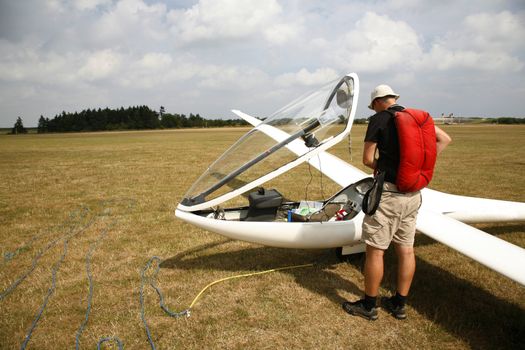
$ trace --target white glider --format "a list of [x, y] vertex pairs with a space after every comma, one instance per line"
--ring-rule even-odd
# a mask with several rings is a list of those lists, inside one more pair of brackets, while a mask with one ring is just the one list
[[[195, 182], [176, 209], [176, 216], [199, 227], [232, 238], [270, 246], [290, 248], [324, 248], [343, 247], [343, 254], [365, 251], [361, 239], [361, 226], [364, 215], [361, 211], [362, 196], [371, 182], [361, 181], [370, 176], [340, 159], [326, 152], [328, 148], [341, 141], [350, 131], [354, 118], [359, 92], [359, 83], [357, 75], [353, 73], [289, 104], [263, 121], [236, 110], [232, 111], [255, 126], [210, 166], [202, 176]], [[525, 249], [507, 242], [466, 224], [467, 223], [525, 221], [525, 203], [452, 195], [429, 189], [422, 190], [423, 202], [417, 222], [417, 230], [525, 286]], [[323, 210], [331, 206], [331, 213], [328, 209], [315, 221], [288, 221], [286, 213], [297, 209], [300, 203], [282, 202], [271, 204], [271, 208], [258, 208], [250, 201], [250, 206], [226, 208], [218, 207], [303, 163], [307, 162], [341, 186], [343, 190], [324, 203]], [[335, 220], [333, 208], [341, 208], [344, 204], [351, 204], [353, 211], [348, 220], [340, 221]], [[249, 199], [258, 198], [257, 193], [252, 192]], [[276, 198], [269, 198], [266, 203], [274, 202]]]

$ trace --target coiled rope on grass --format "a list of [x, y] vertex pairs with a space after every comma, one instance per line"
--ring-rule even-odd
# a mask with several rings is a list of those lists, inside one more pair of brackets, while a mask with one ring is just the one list
[[[86, 272], [88, 279], [88, 283], [89, 287], [88, 292], [88, 298], [86, 310], [85, 317], [78, 330], [76, 335], [75, 346], [76, 350], [78, 350], [80, 346], [80, 338], [88, 321], [92, 306], [93, 290], [94, 292], [93, 280], [91, 270], [91, 260], [95, 250], [102, 239], [106, 237], [108, 233], [110, 228], [115, 224], [114, 220], [110, 225], [103, 230], [95, 242], [92, 243], [86, 256]], [[104, 338], [100, 340], [98, 344], [98, 349], [103, 342], [115, 340], [119, 345], [119, 349], [123, 349], [120, 340], [117, 338], [114, 337], [110, 338]]]
[[29, 269], [18, 278], [8, 287], [4, 291], [0, 293], [0, 302], [4, 299], [17, 288], [19, 284], [23, 282], [35, 269], [40, 258], [48, 251], [56, 245], [57, 245], [60, 240], [68, 241], [72, 238], [82, 233], [90, 227], [96, 220], [96, 216], [93, 216], [88, 222], [87, 224], [83, 226], [77, 231], [74, 230], [74, 227], [70, 229], [69, 233], [63, 236], [57, 238], [47, 244], [45, 248], [41, 249], [37, 255], [33, 258], [32, 263]]
[[101, 350], [101, 345], [106, 342], [113, 342], [117, 343], [119, 350], [122, 350], [123, 348], [123, 344], [119, 338], [117, 337], [106, 337], [100, 339], [97, 344], [97, 350]]
[[[13, 251], [7, 251], [3, 253], [3, 260], [0, 264], [0, 266], [6, 264], [11, 261], [15, 258], [20, 254], [25, 251], [32, 246], [33, 242], [44, 236], [45, 232], [40, 232], [32, 237], [29, 241], [20, 246]], [[64, 228], [70, 225], [75, 225], [79, 222], [76, 221], [77, 216], [80, 220], [86, 217], [89, 210], [86, 206], [82, 205], [81, 209], [76, 210], [70, 213], [68, 218], [59, 225], [57, 227], [54, 231], [60, 231]]]
[[[77, 222], [73, 222], [74, 226], [70, 228], [68, 233], [53, 240], [42, 249], [38, 253], [33, 259], [30, 268], [18, 278], [7, 288], [0, 294], [0, 302], [11, 293], [34, 271], [41, 257], [61, 240], [64, 240], [63, 251], [58, 261], [53, 264], [52, 270], [51, 286], [50, 286], [42, 304], [37, 312], [20, 348], [25, 349], [30, 341], [32, 334], [38, 323], [45, 309], [50, 298], [54, 293], [56, 289], [56, 276], [67, 254], [69, 241], [85, 231], [91, 226], [102, 216], [110, 216], [111, 210], [105, 206], [114, 200], [108, 201], [102, 201], [102, 208], [100, 213], [92, 217], [87, 223], [76, 230], [76, 226]], [[93, 254], [100, 241], [107, 235], [110, 228], [115, 224], [116, 220], [112, 220], [114, 221], [103, 230], [95, 242], [91, 244], [86, 259], [86, 269], [88, 276], [89, 285], [88, 304], [85, 318], [77, 332], [76, 343], [76, 349], [79, 349], [79, 339], [88, 320], [91, 309], [91, 303], [93, 291], [92, 275], [90, 269], [90, 262]], [[8, 259], [5, 259], [6, 255], [4, 255], [4, 261], [8, 261], [15, 257], [28, 246], [29, 246], [43, 234], [39, 234], [30, 239], [31, 240], [12, 254], [8, 254]], [[123, 349], [122, 342], [116, 337], [106, 337], [100, 339], [97, 345], [98, 350], [104, 342], [116, 342], [120, 350]], [[83, 219], [89, 212], [89, 208], [83, 207], [83, 213], [79, 216]], [[133, 207], [135, 202], [134, 200], [129, 200], [128, 209]], [[60, 228], [67, 226], [68, 219], [58, 227]], [[74, 212], [69, 216], [72, 221], [77, 214]]]
[[52, 272], [52, 283], [44, 299], [44, 301], [36, 315], [27, 333], [23, 343], [21, 347], [22, 350], [25, 349], [38, 322], [43, 312], [46, 307], [50, 297], [54, 292], [56, 288], [56, 276], [60, 267], [64, 260], [66, 255], [67, 255], [69, 240], [76, 235], [85, 230], [81, 230], [74, 235], [67, 237], [64, 241], [63, 251], [58, 261], [53, 265]]
[[[84, 329], [88, 322], [92, 307], [92, 301], [94, 288], [92, 275], [91, 270], [91, 260], [95, 250], [98, 246], [101, 241], [106, 237], [111, 227], [112, 227], [116, 224], [116, 220], [114, 219], [109, 226], [104, 229], [96, 240], [92, 243], [91, 243], [87, 254], [86, 255], [86, 272], [88, 279], [88, 300], [86, 310], [85, 317], [79, 328], [77, 332], [75, 343], [76, 350], [78, 350], [80, 346], [80, 338], [82, 334]], [[123, 348], [123, 344], [121, 340], [117, 337], [106, 337], [100, 338], [97, 344], [97, 349], [100, 350], [103, 343], [108, 342], [115, 342], [120, 350], [124, 349]], [[125, 199], [129, 202], [128, 205], [128, 209], [131, 210], [136, 204], [135, 200], [129, 199]], [[108, 211], [108, 215], [111, 213]]]
[[[197, 301], [208, 288], [214, 285], [225, 281], [274, 272], [286, 270], [313, 266], [313, 263], [276, 268], [263, 271], [243, 274], [223, 278], [210, 283], [199, 292], [188, 308], [180, 312], [175, 312], [168, 309], [165, 304], [163, 294], [157, 286], [155, 281], [160, 268], [161, 258], [154, 256], [148, 260], [141, 272], [141, 284], [139, 296], [141, 311], [141, 318], [143, 322], [151, 349], [155, 350], [156, 348], [152, 338], [150, 330], [146, 320], [144, 306], [144, 287], [147, 281], [154, 290], [155, 290], [159, 297], [159, 303], [161, 308], [168, 316], [176, 318], [184, 316], [190, 317], [191, 313], [191, 310]], [[150, 277], [146, 277], [146, 271], [150, 269], [155, 260], [157, 263], [154, 271]]]

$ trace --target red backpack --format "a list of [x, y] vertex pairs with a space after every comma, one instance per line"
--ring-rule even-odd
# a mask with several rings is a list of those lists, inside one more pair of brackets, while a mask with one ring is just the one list
[[436, 148], [436, 136], [434, 122], [429, 113], [425, 111], [413, 109], [403, 109], [405, 110], [395, 112], [394, 119], [398, 134], [400, 149], [400, 161], [397, 176], [396, 185], [401, 192], [415, 192], [427, 186], [430, 182], [432, 178], [437, 155]]

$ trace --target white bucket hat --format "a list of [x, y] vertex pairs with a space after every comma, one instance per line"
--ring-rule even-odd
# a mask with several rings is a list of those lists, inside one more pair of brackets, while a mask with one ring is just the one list
[[372, 105], [374, 100], [377, 98], [379, 98], [387, 96], [394, 96], [397, 100], [400, 96], [394, 92], [390, 86], [383, 84], [381, 84], [374, 88], [374, 89], [371, 94], [371, 101], [369, 106], [368, 107], [369, 109], [373, 109]]

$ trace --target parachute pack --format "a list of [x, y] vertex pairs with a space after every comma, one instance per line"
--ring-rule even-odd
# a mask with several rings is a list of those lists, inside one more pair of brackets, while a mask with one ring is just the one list
[[432, 118], [428, 112], [422, 110], [412, 109], [403, 109], [405, 110], [393, 112], [399, 140], [400, 150], [400, 162], [397, 174], [396, 186], [400, 192], [415, 192], [427, 186], [430, 182], [432, 178], [437, 155], [436, 148], [436, 136], [434, 122]]

